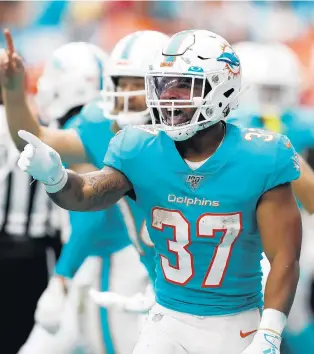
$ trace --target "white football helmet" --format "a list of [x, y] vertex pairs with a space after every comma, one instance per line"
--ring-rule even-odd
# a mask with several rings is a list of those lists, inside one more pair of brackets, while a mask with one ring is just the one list
[[[105, 101], [105, 117], [116, 120], [118, 124], [121, 128], [128, 124], [145, 124], [150, 118], [148, 109], [140, 111], [136, 111], [129, 109], [130, 103], [130, 99], [135, 96], [141, 96], [145, 97], [144, 82], [145, 74], [149, 66], [154, 60], [156, 56], [160, 53], [162, 48], [169, 39], [168, 35], [155, 31], [139, 31], [128, 35], [120, 40], [114, 48], [110, 56], [108, 68], [105, 77], [105, 86], [102, 93]], [[117, 84], [117, 79], [121, 77], [126, 77], [143, 78], [143, 90], [128, 91], [121, 90]], [[116, 110], [117, 97], [124, 97], [123, 111]]]
[[43, 73], [38, 82], [38, 91], [36, 97], [40, 118], [47, 124], [56, 119], [62, 118], [66, 114], [73, 108], [85, 105], [95, 98], [100, 97], [100, 92], [103, 88], [104, 77], [104, 73], [108, 57], [106, 53], [96, 46], [83, 42], [73, 42], [62, 46], [54, 52], [51, 58], [44, 67]]
[[150, 110], [155, 125], [161, 119], [161, 127], [173, 140], [185, 140], [195, 135], [197, 131], [202, 130], [226, 118], [230, 111], [237, 107], [237, 98], [240, 92], [241, 84], [241, 71], [240, 62], [229, 43], [222, 37], [212, 32], [204, 30], [191, 30], [177, 33], [169, 40], [162, 53], [154, 62], [146, 76], [146, 84], [147, 104]]
[[265, 44], [253, 42], [242, 42], [232, 46], [241, 60], [242, 70], [242, 80], [243, 86], [247, 88], [246, 92], [242, 95], [240, 100], [241, 106], [250, 107], [259, 114], [267, 116], [279, 116], [281, 112], [298, 104], [300, 96], [301, 86], [301, 65], [295, 53], [288, 47], [282, 43]]

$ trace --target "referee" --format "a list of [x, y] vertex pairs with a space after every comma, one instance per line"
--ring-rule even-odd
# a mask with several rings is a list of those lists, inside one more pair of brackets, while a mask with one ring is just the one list
[[25, 342], [34, 324], [34, 313], [37, 302], [47, 285], [50, 271], [54, 265], [52, 260], [58, 258], [61, 248], [59, 218], [57, 214], [59, 210], [53, 205], [47, 196], [42, 184], [35, 181], [31, 183], [30, 177], [19, 169], [16, 164], [19, 157], [19, 153], [10, 137], [6, 121], [4, 108], [0, 89], [0, 277], [1, 281], [0, 300], [0, 353], [7, 354], [16, 354], [20, 348]]

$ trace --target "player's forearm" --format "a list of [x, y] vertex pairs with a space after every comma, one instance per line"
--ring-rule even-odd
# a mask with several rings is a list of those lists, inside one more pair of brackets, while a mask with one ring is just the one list
[[265, 292], [265, 309], [268, 308], [275, 309], [287, 315], [288, 315], [294, 300], [296, 290], [299, 278], [299, 262], [298, 255], [288, 256], [283, 252], [277, 254], [271, 262], [271, 270], [267, 280]]
[[5, 107], [9, 130], [13, 140], [17, 148], [21, 151], [27, 143], [18, 136], [18, 130], [25, 130], [30, 132], [39, 137], [41, 133], [41, 128], [37, 120], [32, 114], [28, 105], [26, 97], [23, 89], [19, 89], [13, 90], [3, 89], [3, 98]]
[[72, 171], [67, 170], [68, 175], [66, 184], [64, 186], [60, 191], [53, 193], [48, 193], [51, 199], [58, 205], [64, 209], [76, 211], [93, 211], [105, 209], [111, 206], [119, 200], [129, 189], [124, 180], [118, 178], [114, 175], [100, 171], [83, 174], [78, 174]]

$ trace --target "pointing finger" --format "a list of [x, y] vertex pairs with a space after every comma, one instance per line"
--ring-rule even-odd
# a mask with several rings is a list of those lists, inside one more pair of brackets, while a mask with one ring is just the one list
[[24, 140], [35, 147], [41, 147], [43, 144], [43, 142], [36, 136], [31, 133], [24, 130], [20, 130], [18, 133], [19, 136]]
[[12, 58], [13, 54], [15, 51], [14, 45], [13, 38], [9, 30], [10, 29], [6, 29], [5, 28], [4, 33], [6, 44], [7, 49], [10, 60]]

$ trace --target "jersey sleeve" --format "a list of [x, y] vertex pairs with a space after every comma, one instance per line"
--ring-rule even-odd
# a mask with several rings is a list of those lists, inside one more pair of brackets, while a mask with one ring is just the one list
[[156, 134], [152, 134], [146, 130], [141, 129], [132, 125], [128, 125], [122, 130], [117, 133], [111, 140], [103, 161], [104, 165], [112, 167], [120, 171], [130, 179], [133, 178], [139, 178], [136, 175], [136, 171], [143, 162], [144, 156], [143, 152], [147, 151], [147, 147], [149, 146], [151, 141], [155, 138]]
[[88, 256], [92, 253], [95, 244], [100, 236], [100, 233], [103, 228], [105, 213], [104, 211], [99, 211], [97, 212], [87, 212], [83, 213], [75, 212], [70, 212], [71, 234], [68, 242], [63, 246], [61, 254], [55, 268], [56, 273], [65, 277], [72, 278]]
[[104, 158], [104, 165], [115, 168], [116, 169], [124, 173], [123, 168], [123, 144], [126, 132], [126, 128], [118, 132], [111, 140], [106, 154]]
[[93, 155], [92, 151], [93, 147], [92, 144], [93, 140], [92, 131], [90, 128], [90, 125], [84, 117], [84, 112], [82, 112], [78, 119], [74, 128], [78, 135], [84, 147], [84, 148], [88, 161], [93, 161]]
[[294, 148], [289, 139], [285, 136], [280, 136], [277, 147], [273, 172], [270, 176], [266, 187], [266, 191], [283, 184], [292, 182], [294, 180], [298, 179], [300, 175], [300, 169], [299, 160], [296, 152]]

